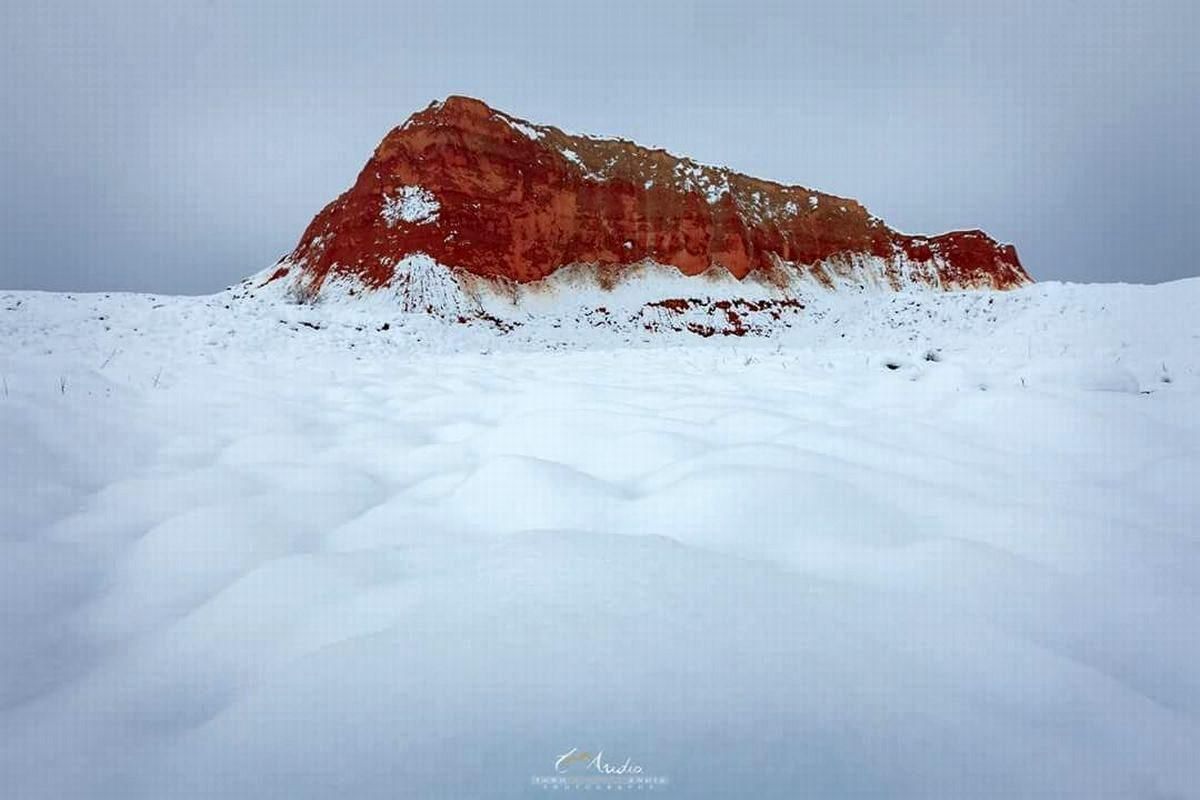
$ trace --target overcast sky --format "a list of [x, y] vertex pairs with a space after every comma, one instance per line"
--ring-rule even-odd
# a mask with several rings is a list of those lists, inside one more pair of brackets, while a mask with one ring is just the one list
[[155, 1], [5, 2], [0, 12], [0, 288], [210, 292], [264, 267], [292, 248], [314, 213], [350, 184], [380, 138], [414, 111], [451, 93], [473, 95], [518, 116], [580, 132], [619, 135], [752, 174], [856, 198], [896, 228], [920, 234], [976, 226], [1014, 244], [1036, 279], [1155, 281], [1200, 274], [1200, 157], [1200, 2], [850, 2], [516, 2], [307, 2]]

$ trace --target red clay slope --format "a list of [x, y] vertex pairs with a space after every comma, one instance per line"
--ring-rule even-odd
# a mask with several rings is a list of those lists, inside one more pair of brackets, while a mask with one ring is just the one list
[[490, 108], [479, 100], [454, 96], [420, 111], [384, 138], [352, 187], [318, 214], [273, 278], [298, 268], [291, 280], [314, 295], [330, 276], [354, 277], [370, 288], [391, 283], [394, 264], [408, 254], [425, 253], [440, 264], [523, 283], [540, 279], [569, 264], [589, 264], [615, 278], [626, 265], [649, 261], [672, 266], [691, 276], [718, 266], [740, 279], [755, 271], [768, 278], [783, 268], [809, 272], [826, 283], [834, 272], [851, 279], [869, 263], [893, 288], [914, 281], [947, 288], [1012, 288], [1030, 281], [1011, 245], [1000, 245], [980, 231], [953, 232], [932, 237], [907, 236], [892, 230], [857, 202], [796, 186], [786, 186], [694, 162], [623, 140], [571, 136], [553, 127], [533, 125]]

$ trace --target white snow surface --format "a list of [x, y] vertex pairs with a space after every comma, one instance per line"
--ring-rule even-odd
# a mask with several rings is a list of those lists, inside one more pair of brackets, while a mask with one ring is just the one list
[[393, 194], [385, 194], [381, 214], [388, 226], [393, 227], [400, 222], [415, 224], [425, 224], [436, 220], [440, 209], [440, 205], [433, 193], [421, 186], [408, 185], [399, 187]]
[[1200, 278], [1157, 286], [1039, 284], [1008, 293], [827, 292], [775, 338], [712, 339], [532, 321], [504, 336], [485, 323], [458, 325], [376, 301], [286, 305], [267, 290], [194, 297], [0, 292], [0, 792], [11, 798], [538, 797], [553, 792], [530, 783], [574, 747], [670, 780], [647, 794], [676, 797], [1195, 797], [1200, 778], [1200, 338]]
[[[474, 275], [468, 271], [442, 264], [419, 250], [385, 263], [394, 276], [382, 287], [367, 287], [353, 274], [335, 273], [315, 287], [311, 270], [287, 259], [241, 282], [233, 298], [252, 296], [287, 304], [301, 302], [355, 314], [388, 315], [397, 312], [426, 312], [452, 321], [464, 316], [488, 315], [508, 326], [530, 326], [535, 340], [549, 330], [556, 340], [567, 331], [576, 336], [602, 319], [605, 327], [630, 333], [672, 327], [685, 330], [688, 324], [711, 328], [727, 325], [727, 304], [739, 302], [742, 321], [761, 334], [792, 325], [794, 308], [778, 309], [779, 301], [805, 305], [810, 323], [845, 306], [845, 298], [859, 297], [870, 304], [887, 303], [897, 289], [918, 298], [932, 290], [963, 288], [944, 284], [935, 261], [910, 261], [899, 246], [890, 258], [856, 254], [839, 255], [810, 267], [779, 261], [773, 278], [757, 272], [739, 280], [717, 262], [701, 275], [688, 277], [673, 266], [647, 261], [623, 266], [616, 273], [594, 264], [570, 264], [539, 280], [523, 283]], [[662, 303], [683, 300], [693, 306], [680, 315], [661, 312]], [[284, 278], [274, 277], [281, 266], [286, 268]], [[825, 283], [816, 277], [815, 269], [825, 275]], [[772, 301], [777, 308], [767, 308], [762, 301]], [[830, 305], [832, 287], [838, 300]], [[746, 302], [759, 307], [748, 311]]]

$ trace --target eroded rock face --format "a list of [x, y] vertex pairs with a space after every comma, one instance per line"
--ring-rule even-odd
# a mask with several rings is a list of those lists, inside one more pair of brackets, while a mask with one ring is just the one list
[[351, 189], [320, 212], [272, 278], [288, 276], [302, 292], [314, 297], [331, 277], [352, 278], [371, 288], [395, 283], [397, 265], [413, 254], [424, 254], [437, 263], [487, 278], [498, 278], [522, 284], [537, 281], [569, 265], [590, 265], [602, 280], [618, 280], [628, 266], [650, 262], [674, 267], [687, 276], [723, 269], [739, 280], [750, 276], [780, 284], [801, 273], [826, 283], [868, 277], [896, 288], [912, 282], [943, 288], [1010, 288], [1030, 282], [1012, 246], [999, 244], [980, 231], [955, 232], [927, 238], [894, 232], [856, 201], [754, 178], [620, 140], [572, 136], [552, 127], [534, 125], [492, 109], [475, 98], [451, 97], [416, 114], [385, 137]]

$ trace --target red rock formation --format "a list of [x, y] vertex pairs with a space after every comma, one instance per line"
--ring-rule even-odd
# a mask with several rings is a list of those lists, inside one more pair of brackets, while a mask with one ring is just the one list
[[1000, 245], [978, 230], [916, 238], [893, 231], [856, 201], [738, 174], [621, 140], [572, 136], [552, 127], [535, 125], [494, 110], [477, 99], [451, 97], [416, 114], [384, 138], [353, 186], [314, 218], [298, 245], [271, 278], [289, 274], [305, 293], [316, 293], [330, 276], [354, 277], [370, 288], [391, 284], [396, 263], [409, 254], [424, 253], [439, 263], [485, 277], [503, 277], [519, 283], [534, 282], [569, 264], [594, 265], [601, 278], [618, 276], [629, 265], [648, 261], [675, 267], [688, 276], [718, 267], [741, 279], [754, 272], [773, 280], [790, 268], [830, 283], [833, 273], [852, 280], [869, 267], [895, 287], [913, 280], [947, 288], [1011, 288], [1030, 281], [1011, 245]]

